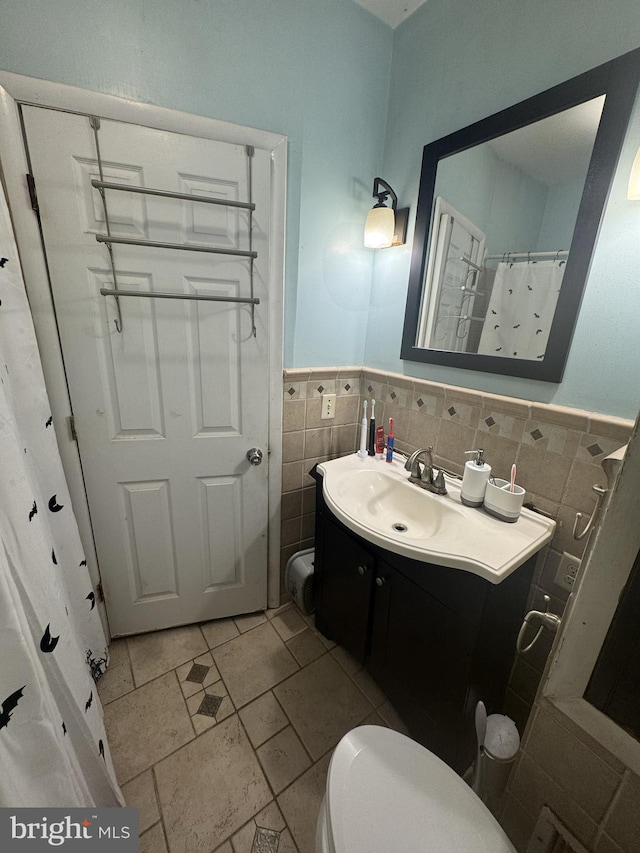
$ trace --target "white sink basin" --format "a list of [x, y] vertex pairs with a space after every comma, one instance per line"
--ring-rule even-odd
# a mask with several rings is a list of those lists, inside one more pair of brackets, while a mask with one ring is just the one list
[[552, 539], [556, 522], [524, 508], [517, 523], [505, 523], [487, 514], [480, 508], [465, 507], [460, 500], [460, 481], [446, 477], [448, 495], [438, 496], [410, 483], [402, 461], [396, 459], [390, 464], [375, 457], [362, 458], [354, 454], [317, 465], [323, 477], [323, 494], [328, 507], [345, 526], [369, 541], [392, 552], [419, 560], [472, 572], [494, 583], [499, 583]]
[[388, 471], [384, 469], [375, 471], [368, 467], [353, 471], [350, 476], [341, 478], [335, 488], [335, 497], [345, 513], [363, 525], [404, 541], [409, 538], [421, 540], [437, 537], [440, 542], [445, 535], [448, 539], [454, 538], [465, 521], [461, 506], [441, 500], [408, 482], [407, 476], [399, 478], [396, 471]]

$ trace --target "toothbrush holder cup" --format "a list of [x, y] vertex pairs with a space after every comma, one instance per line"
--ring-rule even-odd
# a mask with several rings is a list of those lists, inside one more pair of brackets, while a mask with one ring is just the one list
[[484, 509], [493, 516], [503, 521], [511, 523], [516, 522], [519, 517], [524, 500], [525, 490], [520, 486], [514, 484], [514, 491], [510, 492], [510, 482], [499, 478], [495, 478], [487, 483], [484, 499]]

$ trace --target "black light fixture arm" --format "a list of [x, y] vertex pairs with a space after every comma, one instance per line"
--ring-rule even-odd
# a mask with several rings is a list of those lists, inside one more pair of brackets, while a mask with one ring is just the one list
[[[374, 180], [373, 191], [372, 196], [377, 197], [379, 202], [373, 207], [385, 207], [388, 196], [391, 196], [392, 200], [392, 208], [395, 212], [397, 205], [397, 196], [389, 184], [378, 176]], [[384, 186], [384, 190], [380, 188]]]

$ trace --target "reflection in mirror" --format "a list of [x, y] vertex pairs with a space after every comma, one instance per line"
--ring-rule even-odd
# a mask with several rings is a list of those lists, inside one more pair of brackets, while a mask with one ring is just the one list
[[561, 287], [581, 198], [604, 103], [603, 96], [439, 160], [417, 344], [431, 349], [535, 360], [543, 359]]
[[559, 383], [563, 375], [597, 236], [640, 78], [640, 52], [639, 48], [424, 146], [401, 354], [403, 359]]

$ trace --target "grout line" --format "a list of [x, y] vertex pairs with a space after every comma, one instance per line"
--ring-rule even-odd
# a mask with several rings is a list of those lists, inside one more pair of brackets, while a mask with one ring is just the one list
[[137, 683], [136, 675], [134, 670], [133, 663], [129, 646], [129, 641], [130, 637], [128, 636], [123, 638], [125, 641], [127, 656], [130, 668], [134, 690], [139, 686]]
[[[212, 655], [214, 651], [222, 647], [228, 643], [236, 639], [243, 635], [239, 632], [234, 636], [213, 647], [209, 647], [207, 642], [208, 650]], [[227, 618], [232, 619], [232, 616]], [[206, 644], [206, 637], [205, 642]]]
[[[155, 822], [148, 827], [141, 833], [139, 833], [139, 839], [146, 835], [150, 832], [158, 825], [162, 825], [162, 821], [160, 817]], [[165, 837], [165, 844], [166, 842], [166, 835]]]
[[[151, 775], [156, 801], [158, 812], [160, 816], [160, 820], [163, 820], [164, 818], [161, 800], [160, 798], [158, 784], [156, 776], [155, 767], [157, 765], [153, 765], [150, 769]], [[166, 839], [166, 832], [165, 834], [165, 841]]]
[[[101, 681], [96, 682], [96, 691], [101, 704], [103, 708], [120, 698], [127, 695], [137, 689], [135, 685], [121, 694], [107, 701], [106, 702], [100, 694], [98, 687]], [[124, 663], [111, 666], [111, 663], [102, 677], [104, 678], [109, 671], [113, 671], [119, 667], [126, 665]], [[134, 683], [133, 674], [130, 663], [129, 668], [132, 683]]]
[[[176, 678], [177, 676], [177, 669], [188, 663], [193, 663], [196, 658], [194, 657], [181, 662], [174, 667], [172, 667], [148, 680], [139, 685], [134, 686], [134, 688], [121, 696], [116, 698], [122, 698], [154, 682], [172, 672], [176, 672]], [[206, 648], [205, 651], [199, 653], [195, 657], [200, 657], [214, 650]], [[135, 674], [132, 667], [132, 676], [135, 685]], [[118, 700], [115, 699], [105, 704], [110, 704]], [[172, 630], [170, 629], [161, 629], [164, 630]], [[177, 626], [181, 628], [185, 626]]]
[[[178, 678], [177, 668], [174, 668], [173, 671], [175, 675], [176, 680], [178, 684], [178, 688], [182, 697], [186, 712], [189, 717], [190, 724], [194, 733], [194, 740], [198, 736], [194, 726], [191, 714], [190, 714], [186, 699], [182, 689], [179, 677]], [[185, 664], [181, 664], [178, 666], [182, 666]]]
[[600, 840], [602, 835], [606, 833], [606, 828], [609, 818], [622, 795], [622, 789], [627, 781], [631, 778], [631, 770], [626, 767], [622, 774], [618, 785], [615, 790], [611, 800], [602, 817], [598, 824], [595, 841], [596, 845]]
[[160, 822], [165, 843], [167, 851], [169, 850], [168, 834], [167, 833], [164, 818], [162, 815]]
[[[285, 681], [297, 673], [301, 671], [304, 667], [301, 666], [282, 640], [275, 629], [274, 627], [273, 630], [276, 636], [280, 641], [297, 668], [294, 672], [288, 674], [278, 681], [274, 683], [263, 691], [241, 705], [236, 704], [229, 690], [229, 686], [224, 679], [221, 671], [216, 662], [216, 665], [234, 706], [237, 711], [246, 707], [262, 695]], [[253, 629], [240, 636], [244, 636], [249, 634], [256, 629]], [[267, 620], [268, 623], [271, 620]]]
[[[525, 752], [521, 749], [519, 754], [517, 767], [518, 773], [522, 772], [522, 757], [525, 756], [534, 765], [535, 765], [544, 778], [545, 788], [547, 792], [554, 787], [558, 789], [563, 793], [567, 795], [572, 806], [580, 812], [596, 826], [596, 835], [601, 824], [592, 817], [587, 806], [579, 801], [573, 795], [566, 787], [550, 774], [546, 768], [534, 757], [529, 752]], [[515, 793], [511, 784], [515, 774], [511, 773], [508, 781], [511, 795], [516, 802], [520, 805], [527, 814], [535, 820], [537, 820], [538, 815], [532, 815], [527, 805], [521, 801]], [[577, 835], [576, 828], [569, 826], [570, 831]], [[615, 798], [622, 784], [617, 788], [613, 800]]]
[[[207, 647], [204, 652], [200, 652], [197, 657], [210, 653], [213, 659], [221, 680], [228, 694], [231, 703], [234, 710], [232, 714], [224, 719], [229, 719], [235, 715], [238, 719], [238, 723], [244, 732], [251, 750], [263, 772], [267, 785], [272, 797], [272, 801], [282, 814], [286, 829], [289, 833], [296, 847], [298, 846], [292, 829], [283, 813], [278, 803], [278, 797], [299, 780], [303, 775], [309, 771], [320, 761], [335, 749], [336, 744], [334, 744], [317, 759], [312, 756], [290, 718], [274, 693], [272, 693], [279, 707], [281, 708], [285, 718], [302, 745], [305, 752], [312, 763], [307, 767], [290, 782], [283, 790], [276, 794], [263, 768], [257, 753], [257, 748], [254, 747], [249, 738], [245, 727], [239, 714], [239, 710], [246, 707], [254, 701], [258, 699], [266, 693], [271, 691], [280, 684], [299, 672], [315, 663], [332, 651], [323, 646], [322, 654], [317, 658], [303, 666], [299, 663], [286, 646], [286, 642], [282, 639], [274, 629], [276, 635], [291, 657], [297, 668], [294, 672], [289, 674], [271, 686], [266, 690], [254, 697], [248, 702], [238, 708], [233, 700], [229, 691], [228, 684], [218, 666], [214, 655], [215, 649], [220, 648], [232, 639], [237, 639], [245, 634], [249, 634], [252, 630], [237, 635], [219, 646], [210, 649], [205, 639], [205, 646]], [[121, 784], [126, 784], [151, 769], [154, 783], [154, 790], [158, 809], [160, 813], [163, 832], [166, 840], [166, 828], [164, 824], [164, 819], [161, 802], [157, 785], [156, 768], [159, 763], [167, 759], [199, 737], [195, 730], [192, 717], [187, 706], [187, 699], [182, 691], [177, 671], [178, 668], [182, 667], [187, 663], [194, 661], [197, 658], [192, 658], [177, 665], [178, 666], [164, 672], [139, 687], [135, 687], [131, 692], [140, 689], [151, 682], [167, 676], [172, 671], [175, 675], [175, 679], [182, 698], [194, 732], [194, 737], [171, 752], [161, 758], [149, 767], [145, 768], [136, 776]], [[363, 716], [359, 722], [361, 722], [377, 710], [365, 694], [364, 698], [371, 707]], [[305, 618], [306, 626], [304, 630], [309, 629], [313, 635], [317, 637], [318, 633], [314, 625], [308, 623]], [[345, 672], [345, 674], [354, 684], [358, 688], [359, 692], [363, 692], [353, 680], [353, 676]], [[219, 724], [217, 720], [214, 725], [205, 730], [204, 734], [209, 732]], [[230, 844], [231, 834], [226, 840], [221, 843], [223, 847], [228, 841]], [[256, 628], [265, 623], [261, 622]], [[147, 829], [153, 828], [154, 824]], [[267, 743], [271, 738], [264, 742]], [[291, 639], [299, 635], [295, 635]], [[233, 834], [239, 830], [238, 828]]]
[[[277, 805], [276, 794], [256, 751], [252, 744], [245, 726], [238, 712], [236, 710], [236, 715], [238, 719], [239, 725], [243, 732], [247, 742], [260, 769], [265, 780], [272, 797], [272, 801]], [[240, 827], [226, 839], [230, 844], [232, 835], [236, 834], [242, 827]], [[260, 809], [249, 819], [253, 820], [258, 813], [264, 809]], [[289, 828], [283, 814], [282, 816], [285, 821], [285, 825]]]
[[[275, 738], [283, 733], [287, 728], [291, 728], [294, 734], [302, 746], [305, 753], [311, 762], [310, 766], [315, 763], [308, 749], [304, 743], [301, 736], [296, 729], [292, 721], [288, 718], [288, 725], [273, 734], [263, 743], [258, 747], [253, 750], [256, 752]], [[310, 767], [306, 767], [300, 774], [301, 776]]]
[[[272, 690], [300, 672], [307, 667], [321, 659], [324, 655], [322, 655], [318, 658], [315, 659], [304, 666], [300, 665], [290, 651], [289, 653], [298, 667], [298, 669], [279, 680], [241, 706], [236, 706], [235, 701], [234, 704], [237, 712], [244, 709], [254, 701], [262, 697], [266, 693]], [[325, 650], [325, 654], [329, 651]]]
[[[149, 769], [155, 769], [156, 766], [182, 749], [197, 740], [201, 735], [195, 735], [192, 739], [186, 742], [172, 751], [163, 756], [143, 771], [144, 772]], [[220, 724], [216, 723], [208, 729], [202, 732], [203, 736]], [[234, 715], [232, 714], [220, 722], [224, 722], [232, 717]], [[124, 784], [128, 784], [129, 780]]]
[[[284, 716], [287, 720], [290, 725], [293, 725], [287, 713], [282, 704], [278, 699], [278, 698], [275, 693], [272, 693], [273, 697], [276, 703], [281, 710]], [[295, 728], [294, 726], [294, 730], [295, 732]]]
[[132, 680], [133, 678], [133, 665], [131, 657], [130, 649], [129, 648], [128, 637], [124, 637], [125, 642], [125, 646], [126, 650], [127, 658], [131, 671], [132, 675]]
[[[184, 661], [172, 667], [135, 687], [134, 690], [140, 689], [167, 675], [168, 673], [172, 672], [176, 672], [176, 678], [177, 676], [177, 668], [181, 667], [188, 663], [192, 663], [196, 658], [192, 658]], [[206, 653], [206, 651], [198, 654], [197, 657], [199, 657]]]

